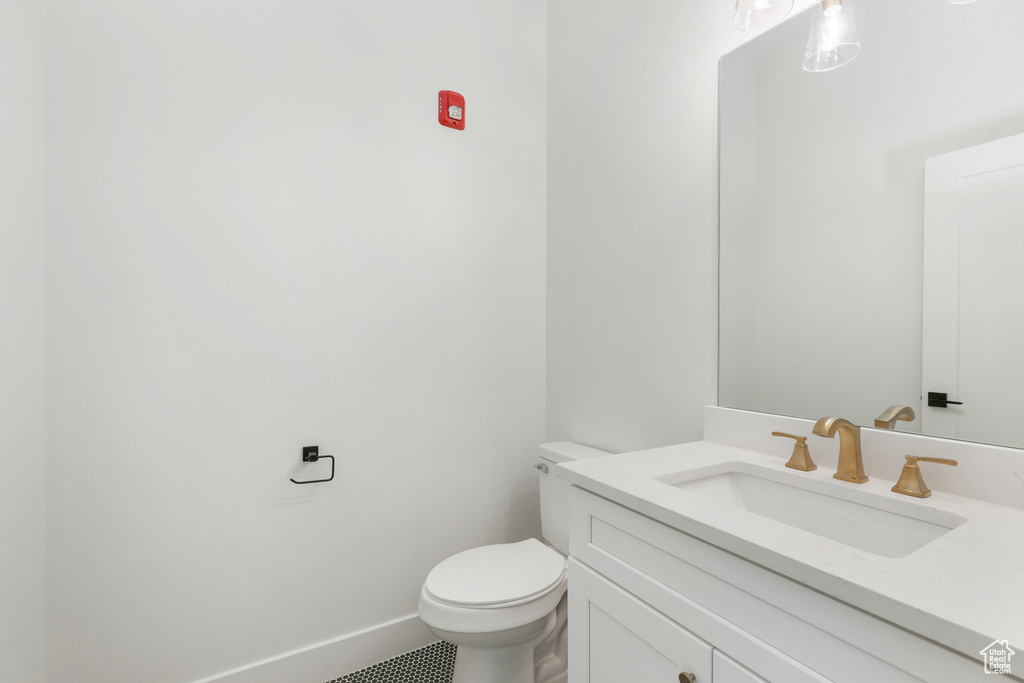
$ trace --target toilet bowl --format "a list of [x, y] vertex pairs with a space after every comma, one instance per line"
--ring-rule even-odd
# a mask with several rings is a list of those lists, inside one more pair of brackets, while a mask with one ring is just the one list
[[[419, 606], [420, 617], [430, 630], [440, 638], [458, 646], [452, 683], [535, 683], [538, 665], [548, 672], [558, 668], [550, 662], [534, 660], [538, 650], [554, 653], [557, 649], [549, 645], [564, 634], [564, 598], [566, 591], [566, 560], [560, 553], [533, 538], [519, 543], [477, 547], [449, 558], [432, 570], [421, 591]], [[543, 683], [552, 683], [557, 679], [550, 677]]]
[[541, 502], [543, 535], [555, 548], [532, 538], [518, 543], [490, 545], [470, 549], [445, 559], [430, 572], [421, 590], [419, 605], [419, 616], [429, 630], [442, 639], [458, 646], [452, 683], [565, 683], [567, 678], [566, 557], [568, 550], [568, 508], [569, 484], [549, 474], [548, 465], [586, 457], [604, 456], [609, 453], [568, 442], [541, 445]]

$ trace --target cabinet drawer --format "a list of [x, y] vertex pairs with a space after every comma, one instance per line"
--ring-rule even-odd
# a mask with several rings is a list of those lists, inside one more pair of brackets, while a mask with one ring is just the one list
[[570, 559], [569, 568], [569, 639], [569, 683], [679, 683], [681, 672], [692, 673], [697, 681], [712, 682], [712, 646], [576, 561]]
[[842, 683], [875, 680], [891, 683], [922, 681], [929, 683], [961, 683], [986, 680], [981, 664], [894, 625], [681, 532], [576, 487], [572, 492], [571, 554], [585, 564], [724, 651], [758, 675], [777, 683], [830, 680]]

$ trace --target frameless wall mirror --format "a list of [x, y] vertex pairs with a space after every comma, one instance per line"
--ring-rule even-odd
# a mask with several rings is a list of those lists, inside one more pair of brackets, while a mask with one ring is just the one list
[[[811, 418], [837, 414], [866, 427], [891, 404], [907, 404], [919, 417], [898, 429], [1024, 448], [1024, 394], [1017, 387], [1024, 377], [1024, 161], [1012, 156], [1024, 130], [1024, 53], [1019, 46], [1019, 27], [1024, 25], [1024, 1], [986, 0], [961, 5], [933, 0], [859, 0], [855, 6], [862, 49], [856, 60], [833, 72], [809, 73], [800, 68], [814, 8], [794, 16], [722, 58], [720, 66], [721, 277], [720, 296], [720, 405]], [[963, 405], [928, 407], [928, 392], [942, 393]], [[953, 173], [959, 180], [943, 184], [935, 179]]]

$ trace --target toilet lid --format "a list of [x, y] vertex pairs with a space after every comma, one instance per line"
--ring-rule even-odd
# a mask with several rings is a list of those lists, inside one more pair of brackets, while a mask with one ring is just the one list
[[490, 606], [525, 600], [545, 593], [560, 582], [565, 570], [565, 558], [559, 553], [535, 539], [529, 539], [520, 543], [493, 545], [474, 548], [455, 555], [443, 561], [432, 570], [426, 579], [425, 588], [434, 599], [457, 605]]

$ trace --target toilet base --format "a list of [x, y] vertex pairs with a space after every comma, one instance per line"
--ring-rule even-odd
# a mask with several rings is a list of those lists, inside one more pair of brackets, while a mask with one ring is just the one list
[[452, 679], [452, 683], [535, 683], [533, 650], [531, 647], [517, 646], [502, 648], [474, 648], [470, 646], [459, 646]]
[[567, 596], [564, 596], [556, 611], [556, 622], [553, 634], [540, 643], [535, 651], [535, 683], [567, 683], [568, 641], [567, 608]]
[[488, 646], [490, 639], [485, 636], [479, 644], [464, 634], [459, 638], [452, 683], [567, 683], [567, 646], [566, 601], [564, 595], [556, 610], [544, 619], [516, 630], [517, 634], [506, 633], [505, 637], [512, 635], [513, 644], [498, 648]]

